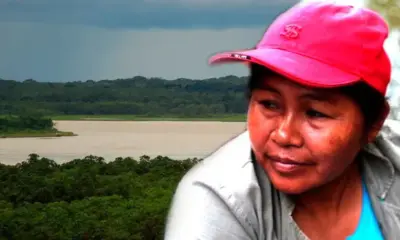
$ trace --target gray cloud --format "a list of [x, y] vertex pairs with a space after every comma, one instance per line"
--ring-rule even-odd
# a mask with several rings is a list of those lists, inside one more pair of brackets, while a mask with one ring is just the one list
[[207, 65], [207, 58], [213, 52], [253, 46], [274, 17], [292, 5], [295, 0], [156, 0], [67, 0], [0, 0], [0, 68], [1, 78], [20, 80], [32, 78], [42, 81], [65, 81], [111, 79], [129, 77], [140, 75], [170, 79], [182, 77], [197, 78], [220, 76], [228, 74], [246, 75], [246, 69], [242, 66], [224, 66], [212, 68]]
[[68, 1], [62, 0], [37, 0], [29, 2], [25, 0], [0, 0], [0, 21], [13, 22], [30, 22], [76, 24], [81, 24], [109, 28], [137, 28], [141, 29], [152, 28], [167, 28], [171, 29], [184, 28], [219, 28], [236, 27], [263, 26], [271, 22], [277, 15], [291, 6], [297, 1], [293, 0], [270, 0], [266, 1], [256, 0], [159, 0], [142, 0], [138, 1], [116, 0], [101, 0], [97, 1], [91, 0], [72, 0]]
[[222, 30], [172, 30], [164, 29], [142, 30], [108, 29], [79, 25], [65, 25], [37, 23], [0, 23], [0, 31], [3, 36], [0, 40], [0, 78], [20, 80], [31, 78], [41, 81], [64, 81], [112, 79], [130, 77], [140, 75], [150, 77], [161, 77], [167, 79], [173, 79], [182, 77], [203, 79], [201, 78], [221, 76], [232, 74], [241, 75], [248, 73], [242, 65], [210, 67], [207, 63], [208, 57], [216, 52], [234, 49], [250, 48], [259, 40], [264, 30], [263, 28], [234, 28]]

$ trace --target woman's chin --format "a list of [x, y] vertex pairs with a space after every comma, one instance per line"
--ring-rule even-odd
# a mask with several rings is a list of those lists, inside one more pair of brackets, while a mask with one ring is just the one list
[[314, 187], [313, 184], [309, 183], [308, 179], [294, 178], [287, 178], [279, 176], [269, 176], [270, 180], [272, 184], [277, 190], [286, 194], [292, 195], [296, 195], [301, 194], [308, 191]]
[[276, 184], [272, 183], [276, 190], [277, 189], [279, 191], [289, 195], [298, 195], [303, 193], [307, 191], [309, 189], [302, 187], [296, 187], [285, 185]]

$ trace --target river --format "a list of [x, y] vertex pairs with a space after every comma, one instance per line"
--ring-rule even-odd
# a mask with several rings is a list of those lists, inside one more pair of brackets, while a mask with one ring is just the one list
[[26, 160], [30, 153], [36, 153], [43, 157], [52, 159], [60, 163], [83, 157], [91, 154], [103, 157], [108, 161], [113, 160], [117, 157], [132, 157], [137, 158], [143, 155], [148, 155], [152, 157], [159, 155], [167, 156], [176, 159], [183, 159], [191, 157], [205, 157], [228, 140], [242, 132], [245, 128], [245, 122], [219, 122], [159, 121], [138, 122], [134, 121], [55, 121], [56, 128], [62, 131], [72, 131], [79, 136], [67, 137], [41, 138], [10, 138], [0, 139], [0, 163], [13, 164]]

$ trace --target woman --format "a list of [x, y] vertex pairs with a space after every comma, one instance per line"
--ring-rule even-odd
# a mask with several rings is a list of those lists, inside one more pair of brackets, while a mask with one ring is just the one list
[[380, 132], [389, 111], [389, 106], [385, 98], [386, 91], [391, 75], [391, 64], [383, 48], [383, 44], [388, 34], [388, 27], [382, 18], [372, 11], [324, 0], [297, 4], [277, 18], [271, 25], [255, 49], [237, 52], [221, 53], [211, 58], [211, 63], [238, 61], [248, 64], [250, 68], [247, 131], [227, 143], [188, 172], [181, 181], [175, 194], [167, 223], [165, 239], [203, 239], [207, 240], [228, 239], [398, 239], [400, 235], [400, 150]]

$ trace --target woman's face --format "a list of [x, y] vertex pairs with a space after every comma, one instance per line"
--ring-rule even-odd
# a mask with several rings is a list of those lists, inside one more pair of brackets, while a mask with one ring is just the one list
[[248, 128], [253, 149], [258, 162], [263, 166], [273, 184], [279, 190], [291, 194], [298, 194], [327, 183], [342, 174], [355, 158], [361, 147], [362, 141], [366, 135], [363, 131], [363, 117], [358, 106], [349, 98], [333, 90], [308, 88], [297, 84], [281, 76], [269, 76], [263, 82], [261, 88], [253, 90], [248, 112]]

